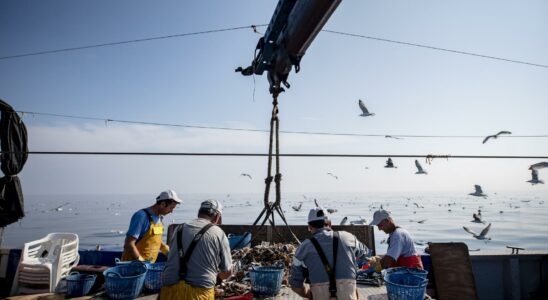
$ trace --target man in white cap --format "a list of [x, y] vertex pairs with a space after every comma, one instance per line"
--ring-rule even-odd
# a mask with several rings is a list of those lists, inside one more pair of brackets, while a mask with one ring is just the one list
[[155, 263], [160, 249], [165, 255], [169, 251], [169, 247], [162, 242], [162, 238], [164, 230], [162, 220], [164, 215], [171, 213], [177, 205], [181, 203], [182, 201], [173, 190], [162, 191], [156, 199], [156, 203], [150, 207], [142, 209], [134, 213], [131, 219], [130, 225], [126, 235], [124, 246], [124, 251], [122, 255], [122, 260], [126, 261], [133, 260], [146, 260]]
[[407, 267], [423, 269], [422, 261], [414, 246], [413, 240], [408, 231], [396, 225], [389, 211], [381, 209], [374, 213], [372, 222], [368, 225], [373, 226], [378, 226], [378, 229], [390, 235], [387, 240], [388, 248], [386, 255], [384, 255], [380, 261], [382, 268], [401, 267]]
[[[304, 241], [297, 249], [293, 260], [289, 282], [293, 291], [303, 297], [318, 300], [325, 300], [335, 297], [339, 299], [357, 299], [356, 278], [357, 265], [355, 260], [366, 256], [369, 249], [351, 233], [344, 231], [334, 232], [330, 227], [330, 221], [327, 211], [321, 207], [316, 207], [310, 210], [308, 217], [308, 227], [313, 237]], [[310, 288], [304, 284], [305, 279], [309, 280]]]
[[160, 292], [160, 299], [180, 299], [211, 300], [215, 299], [214, 287], [218, 276], [221, 280], [228, 278], [232, 273], [232, 262], [231, 253], [227, 236], [221, 228], [216, 225], [222, 224], [222, 204], [215, 200], [206, 200], [201, 203], [197, 219], [182, 224], [178, 226], [170, 243], [171, 249], [168, 256], [166, 267], [162, 275], [162, 288]]

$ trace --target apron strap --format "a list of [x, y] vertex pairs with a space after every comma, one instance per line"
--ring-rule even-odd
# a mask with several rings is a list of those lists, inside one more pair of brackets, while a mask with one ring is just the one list
[[184, 225], [183, 223], [178, 233], [177, 238], [177, 242], [179, 249], [179, 263], [180, 267], [179, 271], [180, 271], [179, 275], [180, 279], [184, 279], [187, 272], [187, 268], [188, 262], [198, 242], [203, 236], [214, 224], [210, 223], [206, 225], [195, 235], [186, 252], [183, 251], [182, 242], [182, 237]]
[[337, 255], [339, 236], [338, 232], [333, 232], [333, 268], [329, 264], [327, 258], [319, 243], [314, 236], [310, 238], [310, 239], [317, 252], [321, 259], [325, 269], [329, 277], [329, 285], [330, 297], [336, 297], [337, 292], [335, 274]]

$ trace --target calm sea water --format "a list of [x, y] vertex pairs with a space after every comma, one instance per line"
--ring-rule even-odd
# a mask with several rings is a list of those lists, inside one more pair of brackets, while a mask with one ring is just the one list
[[[373, 212], [381, 206], [392, 212], [397, 224], [409, 230], [418, 243], [431, 242], [465, 242], [470, 249], [479, 249], [479, 253], [509, 253], [505, 245], [515, 245], [531, 250], [548, 252], [548, 195], [532, 192], [528, 193], [504, 193], [494, 194], [485, 199], [461, 194], [317, 194], [283, 194], [282, 205], [289, 224], [305, 225], [308, 211], [314, 204], [314, 198], [325, 207], [339, 210], [332, 215], [333, 224], [338, 224], [346, 215], [350, 220], [357, 220], [362, 217], [370, 222]], [[81, 249], [94, 249], [99, 244], [105, 249], [121, 249], [131, 216], [136, 210], [151, 205], [154, 201], [154, 195], [78, 195], [46, 196], [26, 196], [25, 208], [27, 216], [20, 221], [6, 227], [2, 244], [2, 248], [21, 248], [23, 243], [40, 238], [51, 232], [73, 232], [79, 235]], [[195, 218], [200, 202], [208, 198], [219, 200], [225, 205], [223, 220], [224, 224], [252, 224], [262, 209], [262, 195], [256, 194], [194, 194], [181, 196], [185, 202], [164, 218], [164, 224], [185, 222]], [[479, 233], [488, 223], [492, 224], [488, 236], [493, 239], [489, 241], [476, 240], [461, 227], [466, 226]], [[384, 242], [387, 236], [375, 228], [376, 248], [379, 253], [384, 253], [386, 246]], [[480, 208], [486, 224], [472, 222], [472, 214]], [[302, 209], [298, 212], [290, 208], [303, 201]], [[421, 251], [425, 246], [417, 245]]]

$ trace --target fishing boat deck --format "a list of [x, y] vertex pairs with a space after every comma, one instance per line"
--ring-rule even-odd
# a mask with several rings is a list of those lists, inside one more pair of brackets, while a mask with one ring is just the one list
[[[377, 286], [358, 285], [358, 291], [359, 299], [378, 300], [383, 300], [388, 298], [385, 286], [375, 287]], [[5, 299], [18, 300], [54, 300], [67, 299], [64, 294], [45, 293], [47, 294], [39, 294], [15, 296], [9, 297]], [[279, 294], [275, 297], [259, 298], [253, 298], [256, 299], [267, 299], [271, 300], [288, 299], [288, 300], [295, 299], [301, 300], [303, 298], [296, 294], [288, 287], [283, 287]], [[80, 300], [97, 299], [95, 300], [109, 299], [104, 291], [93, 295], [83, 297], [69, 298], [73, 300]], [[150, 295], [146, 295], [136, 298], [140, 300], [155, 300], [159, 297], [156, 293]]]

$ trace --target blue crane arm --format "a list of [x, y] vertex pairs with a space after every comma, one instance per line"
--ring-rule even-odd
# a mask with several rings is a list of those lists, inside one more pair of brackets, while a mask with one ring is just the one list
[[300, 69], [300, 62], [307, 49], [342, 0], [279, 0], [271, 20], [264, 36], [260, 38], [256, 47], [255, 56], [250, 66], [244, 69], [240, 67], [235, 70], [247, 76], [253, 74], [262, 75], [264, 71], [268, 71], [268, 78], [270, 85], [270, 93], [277, 94], [283, 91], [282, 83], [288, 88], [287, 78], [294, 65], [297, 73]]

